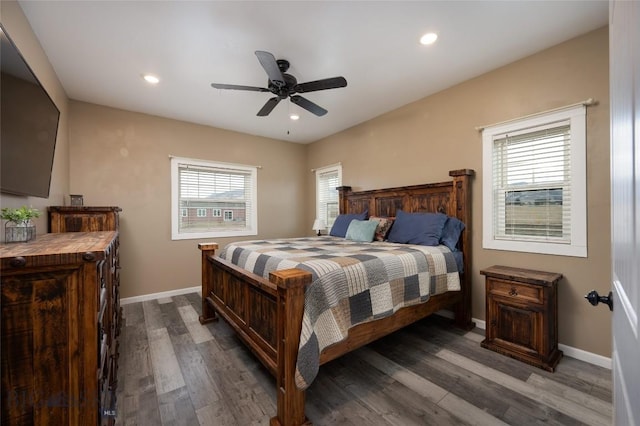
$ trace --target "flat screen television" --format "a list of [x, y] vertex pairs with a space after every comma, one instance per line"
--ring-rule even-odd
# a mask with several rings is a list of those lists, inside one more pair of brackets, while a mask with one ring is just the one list
[[59, 117], [60, 113], [55, 104], [40, 83], [6, 32], [0, 24], [1, 41], [0, 60], [1, 73], [0, 88], [1, 103], [0, 108], [0, 191], [4, 193], [49, 198], [51, 178], [56, 142]]

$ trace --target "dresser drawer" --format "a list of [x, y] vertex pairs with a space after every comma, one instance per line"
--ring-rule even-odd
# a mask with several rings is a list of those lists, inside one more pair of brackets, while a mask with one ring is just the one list
[[544, 303], [544, 288], [539, 286], [533, 286], [522, 283], [518, 283], [513, 281], [507, 281], [493, 278], [489, 278], [487, 281], [487, 292], [493, 295], [511, 298], [515, 301], [519, 300], [526, 304], [531, 302], [540, 304]]

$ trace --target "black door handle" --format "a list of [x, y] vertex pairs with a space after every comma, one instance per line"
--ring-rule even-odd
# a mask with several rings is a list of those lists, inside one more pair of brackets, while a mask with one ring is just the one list
[[608, 305], [611, 312], [613, 309], [613, 305], [612, 292], [610, 291], [607, 296], [600, 296], [597, 291], [593, 290], [584, 297], [594, 306], [597, 306], [600, 302]]

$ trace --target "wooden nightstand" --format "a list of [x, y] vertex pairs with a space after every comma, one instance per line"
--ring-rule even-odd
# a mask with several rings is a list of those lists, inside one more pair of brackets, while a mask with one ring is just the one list
[[563, 274], [499, 266], [493, 266], [479, 272], [486, 277], [486, 337], [481, 346], [549, 371], [553, 372], [563, 354], [558, 348], [557, 315], [557, 284]]

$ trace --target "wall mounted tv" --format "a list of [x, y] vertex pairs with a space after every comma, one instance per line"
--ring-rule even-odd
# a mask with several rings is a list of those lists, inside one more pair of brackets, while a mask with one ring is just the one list
[[0, 126], [1, 130], [0, 151], [0, 192], [12, 194], [48, 198], [49, 194], [59, 118], [59, 111], [1, 25], [0, 26], [1, 45], [0, 54], [1, 75], [0, 86]]

